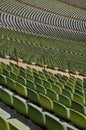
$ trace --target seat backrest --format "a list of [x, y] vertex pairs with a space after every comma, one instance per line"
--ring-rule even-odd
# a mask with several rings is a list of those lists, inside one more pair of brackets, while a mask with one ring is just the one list
[[31, 103], [28, 103], [28, 117], [37, 124], [43, 126], [45, 125], [45, 117], [44, 113], [43, 113], [41, 108]]

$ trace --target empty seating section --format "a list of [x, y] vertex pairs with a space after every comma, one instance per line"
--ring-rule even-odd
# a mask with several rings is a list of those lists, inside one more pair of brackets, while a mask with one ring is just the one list
[[50, 0], [51, 1], [47, 0], [45, 1], [47, 2], [40, 0], [41, 1], [36, 0], [34, 3], [34, 0], [30, 1], [31, 0], [21, 0], [19, 1], [24, 2], [30, 5], [30, 4], [34, 6], [41, 7], [39, 8], [44, 9], [48, 11], [54, 12], [58, 14], [66, 15], [70, 17], [75, 17], [80, 18], [79, 13], [78, 15], [78, 11], [81, 13], [79, 10], [79, 9], [74, 8], [70, 6], [69, 8], [69, 5], [66, 5], [58, 1], [56, 4], [56, 1]]
[[[85, 102], [86, 104], [85, 91], [85, 78], [84, 80], [80, 80], [77, 78], [71, 77], [67, 78], [63, 76], [58, 74], [56, 75], [51, 75], [53, 74], [46, 71], [39, 72], [34, 69], [31, 69], [31, 72], [30, 72], [33, 78], [27, 77], [28, 71], [28, 67], [27, 69], [23, 69], [23, 73], [21, 76], [21, 70], [22, 68], [16, 65], [16, 69], [18, 73], [12, 71], [15, 66], [14, 67], [11, 63], [9, 66], [13, 69], [9, 70], [8, 71], [9, 75], [6, 75], [3, 70], [7, 68], [5, 63], [5, 68], [4, 68], [0, 65], [2, 72], [0, 75], [0, 85], [1, 83], [0, 90], [0, 100], [4, 102], [6, 104], [12, 107], [18, 112], [23, 115], [29, 118], [36, 123], [41, 126], [46, 128], [47, 129], [52, 129], [52, 124], [51, 122], [55, 123], [55, 130], [57, 126], [63, 130], [69, 130], [75, 128], [76, 130], [78, 126], [79, 129], [86, 129], [86, 127], [83, 121], [86, 122], [86, 109]], [[10, 77], [10, 73], [12, 73], [16, 74], [16, 78], [15, 80]], [[69, 121], [73, 123], [75, 126], [75, 127], [66, 123], [65, 121]], [[55, 76], [56, 78], [53, 78], [53, 83], [52, 85], [50, 80], [48, 80], [48, 79]], [[80, 84], [80, 90], [78, 86], [78, 91], [77, 91], [76, 90], [77, 84]], [[61, 79], [65, 80], [65, 84], [61, 83], [61, 82], [60, 78]], [[10, 127], [15, 127], [11, 121], [11, 123], [8, 121], [10, 123]], [[44, 76], [46, 80], [42, 79], [40, 75], [44, 75]], [[35, 76], [38, 75], [37, 78], [39, 78], [40, 80], [37, 79], [37, 83], [36, 83]], [[59, 120], [61, 118], [64, 122], [63, 122]], [[83, 94], [81, 96], [81, 90]], [[80, 120], [82, 120], [81, 123], [80, 122], [79, 124]], [[69, 85], [71, 85], [72, 84], [71, 88]], [[37, 114], [39, 118], [37, 118]], [[48, 111], [49, 113], [45, 112]], [[56, 80], [57, 77], [58, 80]], [[26, 79], [25, 77], [26, 74]], [[77, 92], [78, 92], [78, 94], [76, 93]], [[54, 113], [54, 117], [53, 115]], [[76, 120], [75, 118], [76, 116]]]
[[[14, 54], [15, 46], [17, 49], [18, 53], [18, 57], [19, 59], [23, 59], [24, 61], [29, 63], [32, 64], [32, 62], [36, 62], [34, 63], [41, 66], [44, 66], [44, 64], [47, 64], [48, 67], [55, 69], [55, 67], [57, 67], [59, 71], [60, 70], [66, 71], [66, 69], [69, 69], [68, 66], [68, 59], [72, 59], [72, 61], [70, 61], [70, 69], [71, 72], [76, 73], [77, 70], [80, 74], [82, 74], [86, 75], [85, 72], [86, 71], [85, 64], [83, 64], [84, 63], [86, 62], [85, 56], [86, 48], [85, 44], [75, 42], [69, 41], [63, 40], [65, 41], [59, 40], [57, 40], [53, 39], [53, 40], [46, 38], [36, 36], [32, 35], [26, 34], [21, 33], [4, 29], [1, 28], [0, 27], [2, 36], [0, 37], [4, 36], [4, 39], [0, 38], [0, 45], [1, 49], [0, 53], [2, 57], [5, 57], [5, 55], [9, 55], [11, 58], [16, 59], [15, 55]], [[83, 62], [80, 64], [76, 62], [77, 59], [81, 59], [79, 60]], [[29, 71], [27, 76], [30, 77], [30, 75], [32, 80], [32, 76], [30, 72]], [[64, 79], [61, 79], [62, 83], [66, 84]], [[15, 66], [15, 68], [13, 72], [13, 75], [15, 70], [17, 74], [18, 73]], [[40, 56], [43, 54], [45, 58], [45, 63], [43, 56]], [[10, 35], [9, 40], [7, 39], [8, 35]], [[14, 38], [15, 40], [15, 41], [13, 40]], [[13, 76], [14, 77], [17, 75]], [[17, 33], [17, 35], [15, 34]], [[2, 44], [3, 42], [3, 46]], [[52, 44], [53, 42], [53, 46]], [[8, 47], [9, 45], [9, 49]], [[83, 67], [83, 71], [82, 69]]]
[[[0, 62], [0, 103], [6, 106], [15, 113], [16, 113], [14, 117], [11, 112], [9, 113], [2, 105], [0, 108], [0, 130], [28, 130], [32, 129], [21, 121], [16, 115], [17, 113], [29, 121], [30, 120], [40, 127], [44, 130], [86, 130], [86, 79], [76, 78], [79, 76], [72, 76], [71, 72], [77, 75], [81, 74], [86, 76], [86, 44], [85, 46], [86, 38], [86, 9], [77, 8], [61, 1], [57, 0], [45, 0], [47, 1], [39, 0], [0, 0], [0, 57], [7, 58], [8, 63]], [[22, 62], [26, 62], [34, 66], [38, 65], [44, 68], [41, 70], [37, 70], [28, 66], [29, 67], [24, 68], [19, 66], [22, 65]], [[51, 69], [64, 71], [70, 75], [66, 76], [59, 74], [54, 74], [45, 68], [51, 68]], [[9, 59], [16, 60], [17, 64], [11, 63]], [[76, 4], [72, 2], [69, 3]]]
[[[53, 14], [52, 12], [48, 12], [40, 9], [35, 8], [31, 6], [25, 6], [16, 2], [11, 1], [7, 0], [9, 1], [1, 1], [1, 12], [2, 10], [1, 16], [1, 20], [2, 26], [4, 26], [19, 30], [26, 32], [28, 32], [36, 34], [50, 37], [59, 38], [63, 37], [65, 39], [76, 40], [76, 36], [78, 41], [79, 39], [84, 41], [85, 39], [85, 28], [84, 30], [85, 22], [85, 11], [82, 11], [81, 15], [77, 10], [78, 13], [72, 18], [68, 16], [57, 14]], [[80, 14], [80, 16], [79, 17], [76, 16]], [[80, 17], [81, 16], [82, 16], [81, 20]], [[38, 17], [38, 18], [36, 17], [37, 15]], [[75, 12], [74, 15], [76, 12], [75, 10]], [[14, 23], [13, 21], [14, 19]], [[67, 38], [66, 36], [67, 34]], [[61, 8], [62, 10], [62, 7]], [[74, 11], [74, 8], [73, 9]], [[68, 11], [69, 13], [69, 10]], [[18, 21], [20, 22], [17, 22]]]

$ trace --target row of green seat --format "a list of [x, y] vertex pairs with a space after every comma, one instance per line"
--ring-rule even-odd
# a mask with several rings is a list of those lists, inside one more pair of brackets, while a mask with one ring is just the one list
[[[26, 88], [26, 86], [21, 84], [10, 78], [3, 75], [0, 75], [1, 83], [1, 84], [6, 85], [12, 90], [16, 91], [17, 93], [23, 96], [27, 97], [27, 95], [29, 88], [34, 89], [32, 90], [36, 90], [37, 93], [41, 93], [46, 95], [52, 99], [53, 100], [58, 100], [68, 107], [72, 106], [71, 105], [71, 100], [74, 100], [83, 105], [85, 105], [85, 100], [82, 95], [81, 97], [79, 94], [73, 93], [73, 94], [67, 90], [66, 89], [62, 89], [61, 91], [61, 88], [55, 85], [52, 85], [52, 90], [51, 88], [47, 88], [48, 86], [48, 84], [43, 85], [47, 87], [46, 88], [41, 85], [37, 84], [36, 85], [32, 82], [30, 80], [26, 80], [29, 82], [27, 82], [28, 84]], [[47, 83], [47, 81], [44, 82]]]
[[28, 127], [20, 121], [19, 120], [15, 118], [11, 118], [11, 114], [10, 114], [4, 110], [5, 109], [0, 108], [0, 130], [30, 130], [30, 128]]
[[[38, 100], [39, 104], [44, 108], [49, 111], [51, 111], [55, 113], [55, 115], [59, 116], [59, 117], [70, 121], [76, 125], [74, 126], [78, 126], [77, 127], [85, 129], [86, 127], [85, 123], [86, 121], [86, 117], [85, 115], [78, 112], [76, 110], [70, 109], [65, 106], [59, 102], [54, 101], [50, 100], [50, 98], [42, 94], [37, 95], [33, 95], [36, 94], [32, 89], [32, 93], [28, 94], [28, 96], [30, 100], [30, 101], [34, 102], [34, 101]], [[30, 112], [32, 109], [32, 107], [30, 111], [29, 110], [29, 106], [30, 108], [32, 103], [30, 103], [26, 100], [17, 95], [14, 95], [13, 93], [6, 89], [1, 87], [0, 90], [0, 99], [7, 104], [13, 106], [17, 111], [25, 116], [29, 117], [38, 124], [44, 126], [46, 126], [45, 121], [45, 117], [43, 112], [41, 108], [40, 110], [42, 115], [41, 116], [41, 118], [40, 116], [40, 113], [39, 116], [40, 118], [36, 118], [38, 117], [35, 115], [35, 111], [33, 112]], [[38, 108], [39, 108], [36, 104], [35, 106]], [[36, 98], [39, 96], [39, 99]], [[75, 121], [75, 117], [76, 115], [76, 119]], [[29, 115], [30, 113], [32, 114], [30, 115]], [[33, 113], [34, 113], [33, 115], [32, 113]], [[37, 114], [38, 115], [38, 112]], [[36, 119], [33, 119], [34, 118]]]
[[[84, 96], [84, 93], [82, 85], [82, 81], [80, 81], [73, 77], [68, 78], [70, 79], [63, 77], [62, 76], [60, 80], [59, 80], [52, 75], [52, 76], [53, 77], [49, 78], [50, 75], [46, 73], [45, 74], [47, 74], [48, 78], [47, 76], [45, 80], [40, 78], [39, 74], [37, 73], [39, 72], [35, 72], [32, 70], [35, 75], [33, 74], [32, 76], [32, 71], [30, 76], [29, 73], [27, 79], [29, 79], [33, 81], [31, 82], [42, 84], [44, 86], [49, 86], [51, 89], [51, 85], [54, 84], [58, 85], [59, 86], [60, 85], [61, 88], [62, 84], [61, 86], [62, 83], [64, 88], [65, 84], [66, 85], [70, 87], [69, 89], [72, 89], [70, 88], [74, 89], [74, 91], [75, 93], [81, 95], [79, 96]], [[22, 67], [23, 70], [21, 72], [20, 70], [21, 70], [21, 67], [19, 70], [18, 68], [14, 68], [16, 70], [14, 71], [18, 71], [15, 73], [19, 73], [19, 71], [20, 71], [20, 76], [19, 74], [17, 77], [14, 73], [10, 72], [7, 71], [7, 70], [10, 66], [12, 68], [11, 66], [7, 65], [6, 65], [8, 68], [3, 70], [3, 73], [7, 76], [11, 75], [10, 76], [10, 77], [19, 81], [24, 85], [29, 84], [27, 83], [29, 80], [28, 81], [24, 78], [26, 78], [26, 69], [25, 71]], [[58, 84], [59, 81], [61, 83]], [[43, 77], [44, 75], [44, 73], [43, 75], [42, 77], [45, 78]]]

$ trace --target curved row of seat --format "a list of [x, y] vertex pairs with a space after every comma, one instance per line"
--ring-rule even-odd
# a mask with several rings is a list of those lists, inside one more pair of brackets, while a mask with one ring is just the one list
[[[62, 27], [62, 28], [68, 28], [68, 29], [72, 29], [77, 31], [82, 31], [85, 32], [86, 31], [84, 27], [85, 27], [85, 21], [75, 20], [75, 19], [71, 19], [72, 18], [62, 17], [62, 16], [54, 15], [54, 14], [46, 13], [42, 11], [39, 11], [39, 10], [35, 10], [33, 8], [25, 8], [25, 7], [22, 7], [20, 6], [21, 8], [18, 7], [17, 9], [17, 6], [15, 5], [15, 9], [11, 7], [14, 6], [14, 4], [11, 4], [11, 5], [8, 3], [7, 5], [6, 2], [4, 4], [2, 3], [1, 10], [6, 11], [6, 12], [9, 12], [13, 14], [14, 14], [21, 16], [31, 19], [31, 20], [34, 20], [39, 22], [47, 23], [51, 25], [54, 25], [59, 27]], [[4, 4], [6, 4], [6, 7], [5, 6]], [[19, 9], [21, 10], [19, 11]], [[25, 13], [25, 11], [27, 12]], [[3, 5], [4, 5], [4, 8]], [[26, 10], [24, 11], [24, 10]], [[14, 11], [16, 11], [14, 12]], [[6, 8], [7, 7], [7, 8]], [[9, 8], [8, 7], [9, 7]], [[10, 9], [11, 8], [11, 9]], [[23, 8], [24, 8], [24, 9]], [[27, 11], [28, 10], [28, 11]]]
[[83, 41], [85, 40], [85, 36], [86, 34], [81, 32], [78, 32], [73, 30], [69, 30], [64, 28], [60, 28], [56, 26], [52, 26], [48, 24], [45, 24], [40, 22], [36, 22], [32, 20], [30, 20], [23, 18], [15, 16], [10, 14], [2, 13], [1, 15], [1, 19], [2, 27], [3, 25], [8, 27], [11, 28], [15, 29], [16, 28], [18, 30], [24, 30], [24, 31], [32, 33], [41, 35], [51, 37], [58, 38], [62, 38], [67, 39], [74, 40], [78, 41], [77, 40]]
[[[66, 77], [61, 77], [60, 75], [56, 75], [57, 78], [55, 78], [53, 74], [49, 72], [49, 74], [46, 72], [40, 72], [38, 73], [36, 70], [33, 70], [33, 77], [31, 82], [31, 75], [30, 77], [29, 74], [30, 72], [32, 75], [32, 71], [29, 67], [28, 70], [28, 75], [30, 79], [27, 80], [27, 85], [26, 84], [26, 78], [24, 78], [26, 75], [26, 71], [22, 68], [13, 67], [2, 63], [3, 67], [7, 67], [9, 71], [7, 71], [3, 69], [3, 74], [7, 76], [8, 77], [10, 73], [11, 78], [6, 78], [5, 76], [1, 75], [0, 74], [0, 78], [1, 84], [8, 86], [11, 90], [15, 90], [18, 94], [28, 98], [34, 103], [39, 104], [44, 108], [49, 111], [51, 111], [61, 118], [68, 120], [69, 120], [75, 124], [77, 126], [81, 128], [82, 128], [86, 127], [84, 126], [85, 124], [82, 125], [82, 122], [81, 124], [77, 121], [76, 121], [72, 118], [76, 118], [73, 116], [76, 115], [77, 119], [79, 118], [85, 121], [85, 116], [86, 112], [84, 104], [84, 91], [83, 84], [82, 80], [71, 77], [69, 79]], [[2, 97], [1, 99], [5, 101], [6, 103], [10, 101], [9, 100], [5, 100], [8, 98], [4, 96], [5, 98], [4, 100], [3, 96]], [[39, 73], [42, 76], [43, 80], [39, 77]], [[2, 90], [0, 95], [1, 95], [4, 95], [3, 94]], [[17, 77], [17, 82], [14, 82], [14, 79], [15, 81]], [[57, 86], [54, 84], [55, 80], [57, 85]], [[15, 73], [11, 72], [12, 70], [12, 68]], [[19, 74], [20, 73], [19, 77], [15, 74]], [[75, 88], [74, 85], [75, 83], [77, 83]], [[69, 100], [73, 98], [72, 102], [69, 102], [72, 100]], [[66, 87], [64, 84], [67, 82]], [[58, 77], [59, 78], [59, 82], [56, 82], [58, 81]], [[46, 77], [44, 77], [44, 75], [45, 73]], [[47, 77], [47, 80], [44, 80], [44, 78], [46, 79]], [[10, 102], [10, 103], [12, 106], [12, 102]], [[73, 95], [72, 95], [73, 93], [75, 94]], [[83, 95], [83, 100], [82, 98]], [[23, 75], [24, 77], [22, 77]], [[35, 79], [35, 83], [34, 81]], [[42, 84], [43, 81], [43, 85]], [[26, 85], [27, 87], [25, 87]], [[65, 86], [65, 88], [63, 87]], [[73, 92], [75, 91], [75, 93]], [[24, 108], [23, 106], [22, 108]], [[53, 78], [50, 78], [51, 77]], [[7, 82], [6, 80], [7, 79]], [[17, 83], [18, 82], [20, 83]], [[39, 85], [40, 84], [42, 85]], [[43, 87], [44, 86], [46, 87]]]
[[31, 0], [27, 1], [29, 0], [21, 0], [17, 2], [21, 3], [20, 2], [23, 4], [31, 5], [35, 7], [37, 7], [41, 9], [43, 9], [50, 12], [57, 14], [63, 15], [64, 16], [68, 16], [73, 18], [82, 19], [83, 15], [85, 19], [85, 17], [84, 13], [85, 15], [85, 11], [83, 10], [82, 10], [72, 7], [69, 5], [64, 4], [58, 1], [54, 1], [50, 0], [51, 1], [47, 0], [46, 2], [41, 0], [40, 1], [36, 0], [34, 3], [34, 0], [30, 1]]
[[[9, 30], [5, 30], [4, 33], [2, 28], [1, 31], [3, 36], [0, 40], [1, 41], [0, 46], [1, 49], [0, 54], [3, 58], [4, 57], [7, 55], [9, 55], [11, 58], [16, 59], [14, 54], [14, 50], [16, 46], [18, 53], [18, 57], [19, 59], [23, 59], [24, 61], [29, 63], [32, 64], [32, 62], [35, 62], [35, 64], [43, 66], [45, 65], [43, 64], [47, 64], [47, 68], [48, 67], [55, 69], [56, 66], [57, 68], [57, 69], [65, 71], [68, 69], [68, 59], [70, 63], [70, 70], [72, 73], [76, 73], [77, 70], [80, 74], [86, 74], [85, 71], [86, 73], [85, 63], [86, 59], [85, 57], [86, 47], [84, 43], [72, 42], [60, 40], [57, 41], [53, 39], [52, 40], [50, 39], [40, 37], [32, 35], [24, 34], [24, 36], [23, 37], [23, 33], [21, 33]], [[42, 53], [45, 57], [45, 63], [44, 62], [43, 58], [41, 55]], [[80, 60], [82, 64], [79, 63]], [[10, 36], [8, 39], [8, 35]], [[79, 61], [77, 60], [75, 59], [79, 59]], [[69, 60], [72, 59], [72, 61]], [[53, 42], [53, 46], [52, 44]], [[8, 47], [9, 45], [9, 49]]]
[[[10, 105], [13, 106], [14, 109], [21, 114], [25, 116], [30, 118], [33, 121], [39, 125], [44, 127], [50, 130], [53, 128], [56, 130], [58, 128], [62, 130], [66, 130], [70, 128], [74, 130], [76, 129], [77, 130], [77, 128], [72, 126], [65, 122], [66, 121], [61, 122], [59, 118], [50, 114], [50, 112], [43, 111], [42, 108], [41, 108], [38, 106], [28, 102], [24, 99], [17, 95], [15, 95], [10, 91], [7, 89], [0, 87], [0, 99], [5, 103], [10, 106]], [[70, 110], [71, 118], [69, 115], [68, 112], [69, 114], [69, 109], [66, 108], [62, 105], [57, 102], [53, 101], [54, 105], [53, 108], [56, 115], [61, 117], [62, 114], [62, 118], [66, 118], [68, 119], [70, 117], [71, 120], [75, 125], [81, 128], [84, 128], [85, 130], [86, 127], [83, 121], [85, 121], [86, 121], [85, 116], [82, 114], [71, 109]], [[49, 98], [47, 98], [41, 94], [39, 95], [40, 97], [39, 101], [42, 106], [43, 107], [49, 109], [47, 110], [51, 110], [52, 103], [53, 102], [49, 102]], [[74, 121], [74, 115], [76, 115], [77, 121]], [[82, 120], [81, 124], [80, 122], [79, 124], [78, 119], [83, 119]], [[36, 96], [35, 98], [33, 94], [33, 97], [34, 101], [36, 100]], [[11, 124], [15, 125], [15, 123], [13, 123]], [[54, 123], [55, 125], [53, 126], [52, 124]], [[51, 103], [51, 105], [49, 104]], [[79, 118], [78, 117], [79, 115]], [[82, 123], [83, 122], [83, 125]]]

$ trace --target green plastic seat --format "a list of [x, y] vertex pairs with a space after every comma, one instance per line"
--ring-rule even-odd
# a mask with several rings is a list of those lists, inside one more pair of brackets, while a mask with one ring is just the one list
[[0, 88], [0, 99], [5, 103], [10, 106], [13, 106], [13, 92], [12, 92], [9, 90], [4, 88]]
[[13, 71], [13, 67], [12, 66], [7, 64], [6, 67], [7, 70], [12, 71]]
[[58, 94], [62, 93], [62, 89], [58, 86], [56, 85], [52, 85], [52, 90], [53, 90]]
[[45, 117], [44, 113], [43, 113], [41, 108], [31, 103], [28, 103], [28, 117], [37, 124], [43, 126], [45, 125]]
[[64, 85], [62, 83], [58, 82], [56, 82], [56, 85], [62, 89], [64, 88]]
[[26, 97], [27, 97], [27, 88], [23, 85], [17, 82], [16, 83], [16, 92], [20, 95]]
[[52, 115], [47, 112], [45, 112], [46, 122], [45, 126], [47, 130], [66, 130], [66, 127], [65, 126], [59, 119]]
[[13, 119], [8, 119], [9, 127], [10, 125], [10, 130], [30, 130], [30, 127], [27, 126], [23, 123], [17, 119], [15, 118], [11, 118]]
[[46, 90], [43, 85], [41, 85], [37, 83], [36, 86], [36, 91], [39, 93], [46, 94]]
[[14, 91], [16, 90], [16, 84], [14, 80], [8, 77], [7, 78], [7, 84], [6, 84], [8, 88]]
[[76, 89], [75, 87], [75, 93], [78, 94], [83, 97], [84, 96], [84, 92], [78, 88]]
[[46, 79], [52, 84], [54, 84], [55, 83], [53, 79], [49, 78]]
[[35, 103], [38, 104], [39, 104], [39, 95], [35, 90], [28, 88], [27, 89], [28, 95], [27, 95], [29, 99], [30, 100]]
[[17, 81], [17, 74], [13, 73], [15, 72], [10, 72], [10, 78], [16, 81]]
[[50, 111], [54, 110], [53, 109], [53, 103], [51, 99], [47, 96], [40, 93], [39, 94], [39, 102], [41, 106]]
[[72, 88], [67, 85], [65, 85], [64, 89], [69, 90], [72, 94], [74, 92], [74, 88]]
[[21, 97], [17, 95], [14, 95], [13, 98], [13, 106], [16, 111], [26, 116], [27, 116], [28, 112], [28, 107], [26, 101], [26, 100]]
[[41, 78], [40, 77], [36, 77], [35, 75], [34, 80], [34, 82], [39, 84], [43, 84]]
[[8, 68], [4, 68], [3, 70], [3, 74], [8, 77], [10, 77], [10, 72], [6, 69]]
[[17, 67], [13, 67], [13, 72], [18, 75], [19, 73], [20, 75], [20, 72], [18, 68]]
[[0, 74], [3, 74], [3, 69], [4, 68], [0, 67]]
[[69, 90], [63, 89], [62, 90], [62, 94], [66, 96], [71, 99], [73, 99], [73, 95]]
[[33, 81], [32, 81], [28, 79], [27, 80], [27, 86], [26, 84], [27, 87], [32, 89], [35, 90], [36, 90], [36, 86]]
[[59, 95], [59, 102], [68, 107], [71, 107], [71, 101], [67, 96], [60, 94]]
[[75, 126], [81, 129], [86, 129], [86, 116], [72, 109], [70, 109], [70, 120], [73, 124], [74, 123]]
[[1, 116], [0, 117], [0, 130], [10, 130], [9, 124], [7, 120]]
[[33, 81], [34, 81], [34, 78], [32, 74], [27, 73], [27, 79]]
[[73, 100], [74, 100], [84, 105], [85, 105], [85, 101], [84, 97], [83, 97], [76, 93], [74, 93], [73, 96]]
[[67, 120], [69, 120], [70, 115], [69, 108], [68, 108], [64, 105], [59, 102], [55, 101], [53, 101], [53, 112], [58, 116]]
[[24, 68], [20, 68], [20, 75], [25, 78], [27, 77], [27, 76], [26, 72]]
[[45, 80], [43, 80], [43, 86], [46, 88], [52, 88], [52, 85], [50, 84], [51, 83]]
[[0, 66], [3, 68], [6, 68], [6, 64], [4, 62], [0, 62]]
[[17, 82], [21, 83], [22, 85], [26, 85], [27, 84], [26, 80], [23, 76], [19, 75], [17, 77]]
[[57, 94], [54, 90], [47, 88], [46, 91], [46, 95], [53, 100], [57, 100], [56, 101], [58, 100], [58, 95]]
[[6, 85], [7, 81], [6, 76], [1, 74], [0, 75], [0, 84], [2, 85]]
[[83, 114], [85, 114], [85, 109], [84, 105], [83, 105], [80, 103], [74, 100], [72, 100], [71, 104], [71, 108]]

